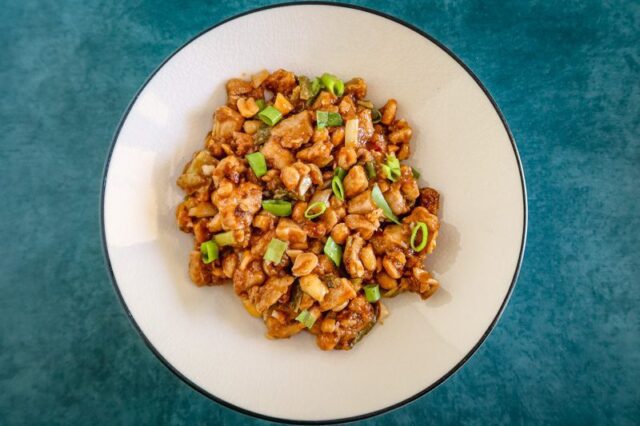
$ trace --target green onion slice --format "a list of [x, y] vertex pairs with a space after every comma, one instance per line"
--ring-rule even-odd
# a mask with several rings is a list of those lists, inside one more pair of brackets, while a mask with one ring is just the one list
[[323, 111], [316, 111], [316, 122], [318, 128], [333, 127], [342, 125], [343, 123], [342, 117], [339, 113]]
[[259, 99], [255, 101], [258, 107], [259, 107], [259, 111], [261, 111], [265, 109], [266, 107], [266, 103], [264, 99]]
[[416, 169], [412, 167], [412, 174], [414, 178], [415, 179], [419, 179], [421, 175], [419, 171]]
[[223, 246], [232, 245], [236, 243], [235, 238], [232, 231], [228, 231], [223, 233], [217, 234], [213, 237], [213, 239], [218, 246]]
[[273, 106], [268, 106], [258, 113], [258, 117], [266, 124], [270, 126], [273, 126], [279, 122], [282, 118], [282, 113]]
[[340, 167], [337, 167], [334, 171], [334, 176], [336, 176], [343, 180], [347, 173], [347, 171]]
[[309, 78], [305, 76], [299, 76], [298, 78], [300, 86], [300, 99], [307, 101], [312, 100], [319, 92], [321, 88], [321, 83], [319, 79], [309, 80]]
[[398, 218], [391, 209], [377, 183], [373, 186], [371, 194], [374, 204], [383, 211], [384, 214], [388, 219], [397, 224], [401, 224]]
[[327, 73], [324, 73], [320, 78], [321, 81], [324, 87], [328, 90], [333, 94], [337, 96], [342, 96], [344, 93], [344, 82], [339, 79], [335, 76]]
[[209, 240], [201, 244], [201, 249], [202, 259], [203, 263], [208, 264], [218, 259], [219, 255], [219, 250], [218, 246], [214, 240]]
[[323, 251], [326, 256], [330, 258], [337, 267], [339, 267], [341, 263], [343, 252], [343, 248], [339, 245], [330, 237], [326, 241]]
[[390, 181], [395, 182], [401, 175], [400, 163], [395, 154], [387, 155], [387, 163], [382, 165], [382, 168], [386, 176]]
[[[428, 228], [424, 222], [416, 222], [411, 234], [410, 240], [410, 244], [412, 249], [417, 252], [421, 251], [426, 247], [428, 238]], [[416, 246], [416, 240], [419, 233], [421, 234], [420, 243]]]
[[377, 123], [381, 121], [382, 116], [379, 110], [377, 109], [372, 109], [371, 113], [372, 119], [372, 123], [376, 124]]
[[261, 177], [267, 173], [267, 168], [266, 161], [264, 155], [260, 152], [254, 152], [245, 156], [251, 168], [257, 177]]
[[287, 248], [287, 242], [285, 242], [276, 238], [272, 238], [267, 247], [266, 251], [264, 255], [264, 260], [278, 264], [281, 262], [283, 254], [284, 254]]
[[366, 168], [367, 174], [370, 179], [372, 179], [376, 177], [376, 173], [375, 162], [373, 161], [368, 161], [366, 164]]
[[341, 201], [344, 201], [345, 197], [344, 188], [343, 183], [339, 176], [334, 176], [331, 183], [333, 192], [336, 197]]
[[274, 214], [272, 215], [283, 217], [290, 216], [292, 212], [292, 203], [288, 201], [282, 200], [263, 200], [262, 205], [263, 209], [270, 213]]
[[313, 326], [316, 320], [316, 319], [309, 311], [305, 309], [296, 317], [296, 320], [304, 325], [309, 329]]
[[372, 303], [376, 302], [380, 299], [381, 295], [380, 294], [380, 290], [378, 285], [375, 285], [371, 284], [373, 285], [369, 285], [362, 287], [364, 288], [365, 296], [368, 302]]
[[322, 201], [318, 201], [313, 203], [309, 205], [304, 214], [304, 216], [308, 219], [314, 219], [320, 216], [325, 212], [327, 208], [327, 204], [326, 203]]

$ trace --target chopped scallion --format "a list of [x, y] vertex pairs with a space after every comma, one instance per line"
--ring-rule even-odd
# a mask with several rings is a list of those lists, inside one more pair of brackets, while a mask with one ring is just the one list
[[321, 84], [318, 78], [311, 80], [305, 76], [300, 76], [298, 77], [300, 88], [300, 98], [306, 101], [311, 100], [317, 95], [321, 88]]
[[261, 177], [267, 173], [267, 168], [266, 161], [264, 155], [260, 152], [254, 152], [245, 156], [251, 168], [257, 177]]
[[309, 205], [304, 214], [304, 216], [308, 219], [312, 219], [316, 218], [320, 216], [325, 212], [327, 208], [327, 204], [326, 203], [322, 201], [318, 201], [313, 203]]
[[266, 251], [264, 255], [264, 260], [276, 264], [280, 263], [285, 252], [287, 248], [287, 243], [283, 241], [276, 238], [272, 238], [267, 247]]
[[[417, 252], [421, 251], [426, 247], [428, 238], [428, 228], [424, 222], [416, 222], [411, 234], [410, 240], [410, 244], [412, 249]], [[416, 246], [416, 240], [420, 232], [420, 242]]]
[[368, 302], [372, 303], [376, 302], [380, 299], [381, 295], [380, 294], [380, 290], [378, 285], [375, 285], [371, 284], [373, 285], [369, 285], [362, 287], [364, 288], [365, 296]]
[[395, 182], [401, 175], [400, 163], [396, 156], [392, 153], [393, 154], [387, 155], [387, 162], [381, 166], [386, 176], [390, 181]]
[[375, 205], [382, 210], [384, 214], [388, 219], [397, 224], [401, 224], [398, 218], [392, 211], [377, 183], [373, 187], [371, 193], [372, 199]]
[[259, 99], [255, 101], [257, 106], [259, 107], [259, 111], [261, 111], [265, 109], [266, 107], [266, 103], [264, 99]]
[[376, 172], [375, 163], [372, 159], [372, 161], [368, 161], [366, 164], [366, 169], [369, 179], [372, 179], [376, 177]]
[[316, 111], [316, 122], [318, 128], [333, 127], [342, 125], [343, 123], [342, 117], [339, 113], [323, 111]]
[[219, 258], [219, 250], [218, 246], [214, 240], [209, 240], [201, 244], [201, 248], [202, 260], [204, 264], [209, 264], [215, 260]]
[[273, 106], [268, 106], [258, 113], [258, 117], [266, 124], [270, 126], [273, 126], [279, 122], [282, 118], [282, 113], [277, 109]]
[[419, 171], [416, 169], [412, 167], [412, 174], [414, 178], [415, 179], [419, 179], [421, 175]]
[[323, 86], [333, 94], [337, 96], [342, 96], [344, 93], [344, 82], [333, 75], [326, 73], [324, 73], [320, 78]]
[[232, 231], [227, 231], [227, 232], [216, 234], [213, 239], [218, 246], [223, 246], [232, 245], [236, 243], [235, 238]]
[[334, 176], [331, 183], [333, 192], [336, 197], [337, 198], [341, 201], [344, 201], [345, 194], [344, 193], [344, 187], [342, 181], [339, 176]]
[[334, 176], [336, 176], [343, 180], [347, 173], [347, 171], [340, 167], [337, 167], [334, 171]]
[[283, 200], [262, 200], [262, 206], [264, 210], [277, 216], [283, 217], [290, 216], [292, 212], [292, 206], [291, 202]]
[[372, 123], [376, 124], [377, 123], [381, 121], [382, 116], [379, 110], [374, 108], [371, 112], [372, 119]]
[[302, 324], [307, 328], [310, 329], [315, 323], [316, 319], [309, 311], [305, 309], [296, 317], [296, 320]]
[[339, 267], [341, 263], [343, 252], [343, 248], [339, 245], [330, 237], [326, 241], [323, 251], [326, 256], [330, 258], [337, 267]]

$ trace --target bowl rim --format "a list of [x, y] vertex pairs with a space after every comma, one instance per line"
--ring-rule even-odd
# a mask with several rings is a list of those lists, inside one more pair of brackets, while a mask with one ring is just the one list
[[[132, 98], [122, 116], [112, 139], [103, 169], [100, 198], [100, 221], [102, 250], [106, 267], [113, 287], [123, 308], [133, 327], [149, 349], [161, 362], [164, 366], [185, 383], [205, 397], [239, 413], [266, 421], [308, 425], [346, 423], [366, 419], [393, 411], [418, 399], [433, 390], [452, 376], [474, 355], [495, 327], [506, 307], [515, 287], [522, 265], [526, 243], [528, 224], [528, 205], [525, 178], [522, 162], [512, 133], [502, 112], [488, 90], [481, 81], [467, 65], [445, 45], [425, 31], [402, 19], [380, 11], [359, 5], [328, 1], [292, 1], [253, 8], [231, 16], [204, 29], [184, 43], [163, 60], [145, 80]], [[104, 219], [105, 192], [111, 157], [122, 128], [133, 106], [142, 92], [162, 67], [184, 48], [203, 35], [216, 28], [241, 17], [271, 9], [307, 5], [319, 5], [350, 9], [373, 14], [392, 21], [413, 31], [436, 45], [452, 58], [470, 75], [491, 103], [509, 137], [518, 168], [523, 198], [523, 226], [519, 254], [510, 286], [493, 320], [478, 341], [464, 357], [444, 375], [429, 386], [410, 397], [389, 406], [370, 412], [345, 418], [321, 420], [300, 420], [274, 417], [249, 410], [230, 403], [200, 387], [180, 372], [163, 357], [142, 331], [128, 307], [121, 293], [112, 268], [107, 246]]]

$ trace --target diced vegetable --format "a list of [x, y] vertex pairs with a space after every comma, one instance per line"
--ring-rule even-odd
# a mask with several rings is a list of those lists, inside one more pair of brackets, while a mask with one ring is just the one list
[[371, 193], [372, 199], [375, 205], [382, 210], [384, 214], [388, 219], [397, 224], [400, 224], [400, 222], [396, 215], [394, 214], [386, 200], [383, 195], [377, 183], [373, 187]]
[[344, 82], [333, 75], [326, 73], [324, 73], [320, 78], [322, 85], [333, 94], [337, 96], [342, 96], [344, 93]]
[[309, 205], [304, 214], [304, 216], [308, 219], [312, 219], [316, 218], [320, 216], [325, 212], [327, 208], [327, 204], [324, 202], [316, 202]]
[[343, 250], [342, 246], [338, 245], [330, 236], [326, 242], [323, 251], [326, 256], [338, 267], [340, 266], [342, 260]]
[[268, 106], [258, 113], [258, 117], [266, 124], [270, 126], [273, 126], [279, 122], [282, 118], [282, 113], [277, 109], [273, 106]]
[[[424, 222], [416, 222], [413, 227], [410, 239], [410, 244], [412, 249], [417, 252], [422, 251], [426, 247], [428, 238], [428, 228]], [[416, 240], [420, 233], [420, 243], [416, 245]]]
[[216, 234], [213, 239], [218, 246], [223, 246], [232, 245], [236, 243], [235, 238], [232, 231], [227, 231], [227, 232]]
[[209, 264], [215, 260], [219, 258], [219, 250], [218, 246], [214, 240], [210, 240], [201, 244], [201, 248], [202, 260], [204, 264]]
[[260, 111], [264, 110], [266, 107], [266, 103], [264, 99], [259, 99], [255, 101]]
[[315, 324], [316, 319], [309, 311], [305, 309], [296, 317], [296, 320], [304, 325], [309, 329]]
[[376, 172], [375, 163], [372, 159], [372, 161], [368, 161], [366, 164], [366, 169], [368, 178], [371, 179], [375, 178], [376, 176]]
[[358, 140], [358, 119], [354, 118], [346, 121], [345, 128], [345, 147], [350, 148], [356, 148]]
[[347, 173], [347, 171], [340, 167], [337, 167], [334, 171], [334, 176], [336, 176], [340, 178], [342, 180], [344, 179]]
[[256, 145], [262, 145], [262, 144], [266, 143], [270, 136], [271, 131], [269, 126], [267, 126], [261, 123], [261, 127], [256, 131], [254, 143]]
[[365, 296], [368, 302], [372, 303], [376, 302], [380, 299], [381, 295], [380, 294], [380, 290], [378, 285], [368, 285], [363, 287], [364, 288]]
[[298, 78], [300, 85], [300, 98], [305, 101], [313, 99], [319, 92], [321, 88], [321, 84], [319, 79], [317, 77], [313, 80], [309, 80], [306, 76], [299, 76]]
[[245, 156], [251, 168], [257, 177], [261, 177], [267, 173], [267, 168], [266, 161], [264, 155], [260, 152], [254, 152]]
[[413, 167], [412, 168], [412, 174], [414, 178], [415, 179], [419, 179], [421, 175], [419, 171]]
[[334, 176], [332, 180], [332, 189], [334, 194], [340, 201], [344, 201], [345, 197], [345, 192], [343, 183], [339, 176]]
[[290, 216], [292, 212], [292, 203], [288, 201], [280, 200], [263, 200], [262, 205], [263, 209], [270, 213], [274, 214], [272, 215], [283, 217]]
[[317, 127], [320, 128], [339, 126], [343, 124], [342, 116], [339, 113], [323, 111], [316, 111], [316, 119]]
[[395, 182], [401, 175], [400, 163], [396, 156], [392, 153], [392, 154], [388, 155], [386, 164], [381, 165], [383, 171], [385, 175], [390, 181]]
[[312, 185], [312, 180], [310, 176], [309, 175], [305, 175], [301, 180], [298, 187], [298, 192], [300, 196], [304, 196], [308, 190]]
[[280, 240], [276, 238], [272, 238], [267, 247], [266, 251], [264, 255], [264, 260], [276, 264], [280, 263], [285, 252], [287, 248], [287, 242]]
[[377, 109], [373, 108], [371, 112], [372, 119], [372, 123], [374, 123], [375, 124], [380, 122], [382, 117], [381, 112]]

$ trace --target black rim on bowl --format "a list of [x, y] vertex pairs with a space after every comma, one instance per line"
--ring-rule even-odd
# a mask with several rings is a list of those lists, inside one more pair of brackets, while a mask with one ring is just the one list
[[[216, 402], [243, 414], [269, 421], [297, 424], [333, 424], [361, 420], [389, 412], [416, 400], [434, 389], [445, 381], [464, 365], [483, 343], [495, 326], [506, 306], [515, 286], [522, 263], [526, 241], [528, 211], [525, 179], [522, 164], [514, 138], [502, 113], [490, 93], [468, 66], [443, 44], [422, 30], [411, 24], [393, 16], [365, 7], [343, 3], [337, 3], [325, 1], [297, 1], [265, 6], [243, 12], [222, 21], [204, 30], [189, 40], [170, 55], [155, 69], [138, 90], [124, 113], [112, 140], [104, 167], [101, 187], [100, 220], [103, 252], [110, 277], [116, 293], [130, 321], [149, 349], [170, 371], [196, 391]], [[129, 309], [120, 291], [114, 275], [107, 247], [104, 222], [104, 197], [108, 170], [113, 150], [123, 125], [138, 97], [160, 69], [180, 51], [204, 34], [228, 22], [247, 15], [270, 9], [291, 6], [303, 6], [305, 5], [319, 5], [349, 8], [373, 14], [385, 18], [408, 28], [436, 45], [457, 62], [474, 80], [491, 102], [509, 137], [518, 167], [523, 197], [523, 225], [520, 249], [513, 276], [509, 289], [498, 311], [488, 328], [473, 347], [456, 365], [437, 381], [411, 397], [387, 407], [371, 412], [347, 418], [310, 421], [271, 417], [236, 406], [208, 392], [194, 383], [169, 363], [158, 351], [143, 333]]]

